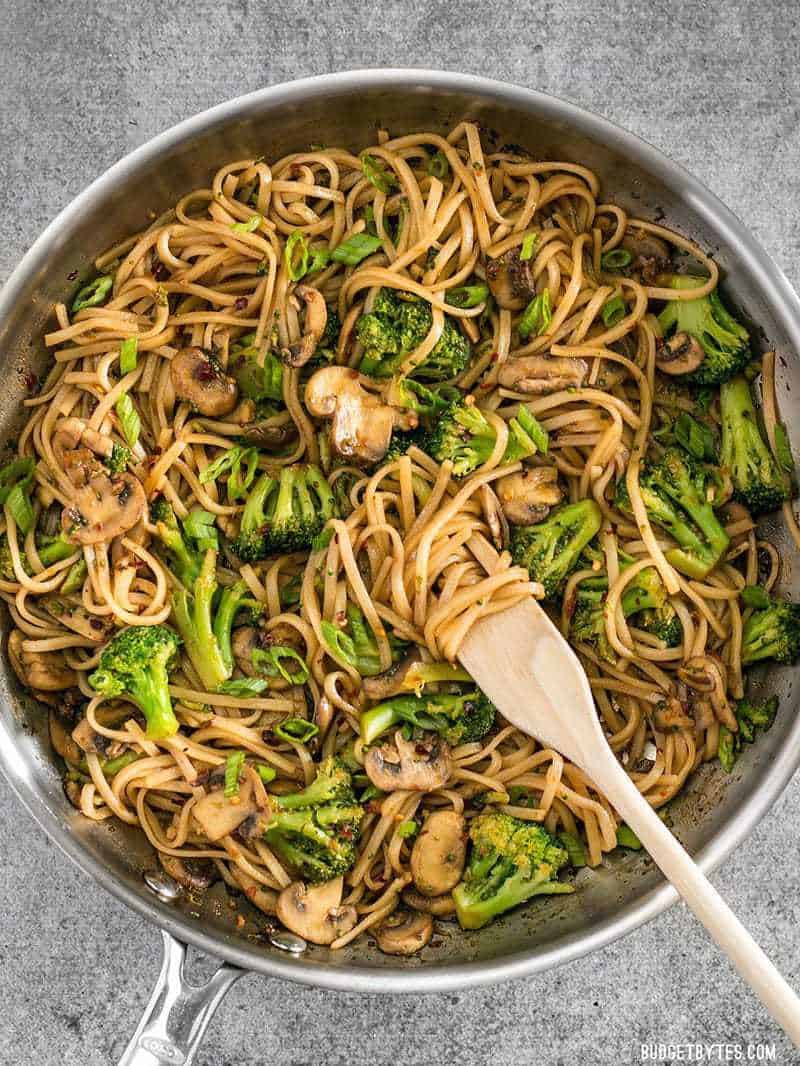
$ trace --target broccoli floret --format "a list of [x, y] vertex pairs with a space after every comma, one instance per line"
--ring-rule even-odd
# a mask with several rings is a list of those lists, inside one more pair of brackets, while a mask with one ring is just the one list
[[582, 551], [599, 530], [602, 522], [602, 512], [594, 500], [586, 499], [556, 508], [544, 521], [532, 526], [513, 526], [511, 540], [511, 551], [515, 563], [526, 568], [532, 580], [540, 582], [544, 586], [546, 598], [556, 597], [568, 575], [574, 568]]
[[238, 612], [241, 608], [261, 609], [261, 605], [251, 597], [249, 590], [245, 582], [240, 580], [222, 590], [214, 613], [213, 632], [229, 677], [232, 673], [234, 668], [234, 661], [231, 643], [233, 626]]
[[656, 568], [647, 566], [630, 582], [624, 591], [621, 600], [622, 609], [625, 618], [634, 617], [635, 623], [639, 628], [661, 640], [668, 647], [674, 647], [681, 643], [683, 636], [683, 628], [679, 617], [669, 600], [667, 591]]
[[296, 794], [271, 796], [273, 811], [264, 828], [264, 837], [269, 846], [302, 877], [313, 883], [321, 883], [343, 874], [353, 866], [356, 858], [356, 838], [363, 811], [353, 792], [351, 774], [344, 765], [331, 757], [319, 764], [316, 778], [307, 788]]
[[127, 447], [115, 441], [112, 446], [112, 450], [111, 455], [104, 460], [105, 464], [112, 474], [120, 473], [126, 470], [131, 457], [131, 450]]
[[[627, 585], [621, 598], [622, 613], [626, 619], [635, 616], [635, 625], [661, 640], [669, 647], [677, 646], [682, 639], [682, 627], [679, 617], [669, 601], [667, 592], [655, 567], [645, 567]], [[616, 662], [616, 656], [607, 639], [604, 612], [608, 582], [605, 575], [586, 579], [580, 583], [576, 595], [575, 607], [570, 626], [570, 634], [574, 639], [592, 645], [600, 657], [611, 663]]]
[[[706, 357], [695, 371], [681, 376], [681, 380], [701, 385], [714, 385], [727, 380], [740, 371], [752, 359], [748, 331], [726, 310], [716, 289], [706, 296], [698, 299], [669, 301], [659, 315], [659, 322], [665, 335], [675, 332], [688, 334], [700, 344]], [[708, 279], [686, 275], [674, 275], [668, 284], [677, 291], [701, 287]]]
[[[703, 579], [722, 558], [728, 547], [729, 539], [717, 518], [709, 496], [716, 490], [718, 473], [713, 468], [697, 463], [686, 453], [678, 449], [669, 449], [658, 463], [644, 469], [640, 477], [640, 491], [650, 521], [664, 528], [680, 545], [665, 552], [667, 560], [681, 572], [695, 579]], [[616, 504], [624, 513], [633, 514], [624, 478], [617, 486]]]
[[224, 643], [226, 630], [228, 643], [233, 617], [230, 610], [234, 596], [227, 599], [223, 596], [225, 611], [213, 613], [213, 603], [218, 586], [216, 575], [217, 552], [210, 548], [205, 554], [202, 565], [191, 594], [184, 588], [174, 590], [172, 598], [172, 617], [184, 643], [186, 652], [206, 691], [215, 692], [232, 674], [229, 644], [227, 652], [223, 649], [217, 635], [218, 629]]
[[[346, 609], [346, 626], [342, 628], [329, 621], [322, 621], [321, 628], [324, 643], [334, 656], [343, 660], [355, 668], [362, 677], [376, 676], [383, 670], [377, 641], [362, 612], [355, 604], [348, 602]], [[388, 638], [393, 661], [398, 661], [407, 646], [407, 642], [401, 641], [390, 632]]]
[[307, 549], [336, 509], [331, 487], [318, 467], [311, 465], [285, 466], [277, 479], [266, 473], [257, 480], [248, 496], [241, 520], [239, 534], [232, 544], [233, 551], [244, 561], [255, 561], [271, 555]]
[[270, 352], [266, 353], [262, 362], [259, 356], [259, 350], [255, 346], [255, 332], [241, 336], [238, 341], [231, 346], [228, 367], [228, 372], [233, 375], [243, 395], [257, 402], [269, 401], [282, 404], [283, 394], [283, 369], [281, 361]]
[[744, 623], [742, 635], [741, 659], [743, 666], [769, 659], [785, 664], [794, 662], [800, 650], [800, 604], [773, 599], [768, 607], [754, 611]]
[[606, 578], [588, 578], [580, 583], [577, 590], [574, 609], [570, 622], [570, 637], [575, 641], [591, 645], [599, 657], [613, 664], [616, 660], [616, 656], [607, 638], [604, 609], [608, 584]]
[[193, 547], [182, 531], [174, 512], [165, 498], [161, 497], [150, 505], [150, 520], [155, 524], [158, 537], [170, 555], [171, 568], [182, 584], [188, 588], [193, 587], [202, 567], [203, 553]]
[[172, 630], [163, 625], [131, 627], [122, 631], [107, 645], [101, 654], [97, 668], [89, 677], [89, 682], [95, 690], [109, 697], [126, 697], [135, 703], [143, 713], [146, 721], [146, 735], [152, 739], [159, 739], [173, 735], [178, 731], [179, 725], [173, 711], [168, 687], [169, 683], [168, 672], [176, 661], [180, 640]]
[[568, 853], [541, 826], [500, 813], [486, 813], [474, 819], [470, 827], [471, 851], [468, 866], [462, 881], [453, 891], [457, 916], [462, 929], [477, 929], [483, 927], [499, 915], [536, 895], [574, 892], [574, 886], [555, 880], [558, 871], [568, 863]]
[[737, 701], [735, 712], [738, 725], [738, 731], [733, 733], [724, 725], [719, 728], [718, 758], [725, 771], [730, 773], [737, 757], [745, 743], [753, 743], [758, 734], [770, 728], [776, 716], [778, 705], [778, 697], [772, 696], [759, 703], [755, 703], [747, 698]]
[[755, 515], [777, 510], [790, 496], [790, 480], [775, 460], [760, 431], [749, 383], [743, 375], [738, 375], [720, 386], [720, 396], [722, 431], [721, 462], [730, 472], [736, 496]]
[[383, 702], [363, 713], [360, 720], [360, 734], [363, 742], [368, 745], [388, 730], [405, 722], [420, 729], [436, 732], [452, 746], [477, 741], [486, 735], [495, 723], [496, 708], [480, 690], [473, 689], [459, 694], [432, 694], [424, 696], [400, 695]]
[[[474, 404], [470, 404], [463, 400], [456, 400], [437, 415], [433, 427], [421, 443], [424, 450], [439, 462], [452, 461], [454, 477], [466, 477], [490, 458], [498, 435], [482, 411]], [[508, 422], [509, 438], [502, 462], [511, 462], [534, 455], [540, 447], [537, 442], [541, 428], [525, 406], [521, 405], [517, 417]]]
[[[410, 352], [420, 344], [431, 329], [432, 313], [429, 303], [407, 294], [399, 295], [393, 290], [384, 288], [377, 295], [371, 312], [361, 315], [356, 324], [356, 336], [365, 349], [359, 369], [367, 375], [380, 378], [392, 377]], [[471, 352], [470, 344], [449, 316], [445, 316], [444, 326], [439, 340], [429, 354], [413, 371], [411, 376], [425, 381], [443, 381], [457, 376], [469, 363]]]
[[341, 321], [335, 309], [328, 307], [327, 312], [326, 325], [317, 345], [314, 355], [307, 365], [307, 370], [313, 370], [333, 362], [335, 358], [341, 329]]

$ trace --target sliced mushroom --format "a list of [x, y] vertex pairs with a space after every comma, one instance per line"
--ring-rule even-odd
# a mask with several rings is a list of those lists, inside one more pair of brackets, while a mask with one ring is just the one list
[[497, 258], [489, 259], [486, 266], [486, 277], [491, 293], [500, 307], [513, 310], [523, 308], [536, 294], [531, 261], [520, 259], [520, 248], [513, 248]]
[[656, 365], [661, 372], [671, 375], [683, 375], [695, 371], [703, 362], [705, 358], [705, 352], [697, 339], [686, 332], [678, 332], [661, 344], [657, 350]]
[[409, 430], [416, 427], [418, 419], [415, 413], [396, 409], [386, 404], [377, 396], [369, 392], [362, 386], [359, 374], [355, 370], [341, 366], [328, 366], [315, 372], [306, 386], [305, 399], [307, 409], [314, 417], [331, 419], [331, 446], [338, 456], [347, 460], [360, 463], [374, 463], [383, 458], [388, 449], [393, 429]]
[[267, 887], [249, 876], [237, 866], [231, 865], [230, 873], [240, 886], [244, 894], [251, 903], [268, 915], [276, 915], [278, 892]]
[[49, 732], [51, 743], [57, 754], [67, 762], [77, 765], [81, 762], [82, 752], [71, 736], [64, 720], [57, 710], [51, 709], [49, 713]]
[[365, 759], [365, 769], [372, 783], [382, 791], [405, 790], [426, 792], [439, 788], [449, 779], [453, 767], [449, 746], [437, 736], [429, 736], [419, 741], [407, 741], [399, 729], [392, 740], [369, 750]]
[[339, 877], [325, 883], [314, 886], [307, 886], [301, 882], [295, 882], [286, 887], [278, 896], [275, 914], [286, 928], [314, 944], [327, 945], [351, 930], [357, 922], [356, 908], [352, 906], [341, 906], [343, 887], [343, 878]]
[[[100, 733], [96, 732], [86, 717], [82, 717], [72, 731], [72, 738], [76, 745], [84, 752], [113, 757], [121, 751], [123, 747], [121, 743]], [[131, 717], [132, 708], [127, 704], [118, 705], [106, 704], [97, 708], [95, 712], [95, 719], [100, 726], [110, 729], [117, 729], [127, 720]]]
[[230, 414], [236, 406], [239, 392], [236, 380], [225, 373], [214, 356], [200, 348], [188, 347], [179, 350], [172, 360], [170, 366], [170, 377], [176, 396], [187, 402], [202, 415], [217, 418]]
[[402, 898], [405, 904], [415, 910], [430, 914], [436, 917], [448, 917], [456, 913], [455, 903], [451, 893], [434, 897], [427, 897], [414, 888], [407, 888], [402, 894]]
[[558, 474], [557, 467], [544, 467], [528, 468], [500, 479], [497, 484], [497, 493], [506, 517], [511, 524], [526, 526], [535, 524], [547, 517], [550, 509], [561, 501], [563, 493], [557, 482]]
[[64, 457], [64, 468], [74, 487], [72, 502], [62, 512], [62, 527], [70, 540], [81, 545], [90, 545], [110, 540], [130, 530], [140, 519], [144, 511], [146, 499], [143, 487], [134, 475], [127, 472], [112, 474], [85, 449], [80, 449]]
[[159, 852], [158, 857], [161, 866], [173, 879], [191, 892], [201, 892], [206, 890], [218, 877], [217, 871], [212, 861], [207, 859], [191, 858], [183, 858]]
[[242, 437], [248, 442], [271, 448], [288, 446], [297, 436], [296, 426], [291, 420], [287, 421], [280, 416], [253, 422], [243, 428]]
[[282, 358], [287, 365], [297, 368], [306, 364], [313, 356], [327, 324], [327, 307], [323, 296], [315, 287], [298, 284], [294, 291], [296, 296], [303, 300], [306, 306], [305, 323], [305, 331], [301, 339], [282, 351]]
[[498, 550], [502, 550], [509, 542], [510, 536], [507, 519], [496, 493], [490, 484], [486, 483], [481, 486], [479, 492], [482, 511], [490, 531], [494, 545]]
[[410, 867], [415, 886], [419, 892], [428, 897], [440, 896], [451, 891], [461, 879], [466, 859], [466, 830], [464, 817], [452, 809], [432, 812], [426, 819], [412, 849]]
[[23, 685], [31, 689], [46, 692], [58, 692], [78, 686], [78, 673], [68, 665], [63, 651], [31, 651], [23, 648], [23, 643], [26, 639], [20, 630], [14, 629], [10, 635], [8, 645], [9, 657], [16, 674]]
[[540, 395], [570, 388], [576, 388], [584, 385], [588, 372], [588, 365], [583, 359], [537, 355], [512, 358], [502, 364], [498, 372], [498, 381], [501, 386], [529, 395]]
[[431, 914], [417, 911], [407, 911], [398, 909], [388, 916], [373, 930], [379, 950], [387, 954], [405, 956], [413, 955], [427, 945], [432, 937], [434, 926]]
[[108, 617], [102, 617], [88, 612], [81, 603], [70, 599], [56, 596], [49, 596], [40, 601], [47, 612], [65, 626], [87, 639], [100, 643], [106, 641], [110, 636], [114, 628], [113, 621]]
[[208, 841], [214, 843], [231, 834], [252, 815], [258, 815], [258, 808], [255, 801], [253, 785], [249, 777], [245, 776], [240, 785], [238, 796], [226, 799], [223, 789], [216, 789], [207, 793], [199, 799], [192, 809], [192, 816]]
[[644, 230], [634, 229], [627, 231], [620, 246], [631, 253], [634, 257], [631, 265], [634, 271], [640, 274], [644, 283], [653, 283], [657, 275], [667, 269], [670, 259], [670, 251], [666, 242], [659, 237]]
[[692, 690], [706, 697], [710, 703], [718, 720], [732, 732], [738, 731], [738, 723], [726, 695], [726, 680], [722, 663], [717, 659], [709, 655], [692, 657], [677, 670], [677, 677]]
[[247, 426], [253, 423], [257, 412], [257, 407], [254, 400], [248, 398], [240, 401], [228, 418], [229, 421], [241, 426]]
[[371, 677], [364, 678], [361, 687], [364, 696], [373, 701], [380, 701], [400, 693], [407, 693], [407, 689], [404, 684], [405, 679], [410, 669], [421, 661], [419, 649], [415, 646], [412, 651], [408, 652], [400, 661], [385, 672]]

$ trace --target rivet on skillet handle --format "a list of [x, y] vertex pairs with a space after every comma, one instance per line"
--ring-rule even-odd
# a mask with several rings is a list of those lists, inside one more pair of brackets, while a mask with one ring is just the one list
[[232, 984], [245, 972], [224, 962], [205, 984], [195, 986], [188, 983], [183, 974], [187, 947], [162, 929], [164, 955], [160, 973], [152, 995], [134, 1035], [119, 1061], [119, 1066], [190, 1066], [208, 1025], [217, 1007]]

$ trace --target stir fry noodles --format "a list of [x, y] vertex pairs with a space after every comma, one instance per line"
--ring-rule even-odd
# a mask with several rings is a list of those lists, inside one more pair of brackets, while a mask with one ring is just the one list
[[603, 200], [596, 175], [576, 162], [540, 161], [516, 148], [489, 150], [477, 126], [463, 122], [444, 137], [428, 131], [392, 139], [385, 130], [363, 153], [318, 146], [275, 160], [232, 161], [141, 232], [104, 253], [45, 337], [53, 365], [28, 405], [30, 416], [0, 474], [4, 517], [0, 589], [13, 621], [8, 654], [22, 682], [46, 704], [69, 798], [88, 820], [116, 818], [142, 829], [167, 873], [192, 892], [219, 880], [306, 940], [339, 948], [369, 930], [386, 953], [409, 954], [428, 944], [437, 918], [455, 917], [470, 930], [536, 895], [573, 891], [574, 868], [601, 864], [605, 852], [640, 844], [582, 770], [507, 724], [457, 661], [460, 643], [478, 619], [532, 596], [540, 598], [584, 663], [609, 744], [650, 804], [661, 809], [704, 761], [719, 759], [726, 769], [774, 718], [776, 705], [745, 697], [745, 671], [759, 660], [790, 662], [800, 645], [800, 608], [774, 596], [780, 558], [755, 530], [758, 515], [782, 509], [794, 537], [794, 469], [774, 398], [774, 353], [755, 361], [747, 326], [719, 294], [716, 262], [689, 239]]

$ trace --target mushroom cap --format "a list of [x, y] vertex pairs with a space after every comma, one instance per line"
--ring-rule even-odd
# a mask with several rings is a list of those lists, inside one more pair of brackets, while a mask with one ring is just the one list
[[51, 709], [49, 713], [49, 730], [50, 740], [54, 750], [64, 760], [73, 764], [79, 764], [83, 754], [79, 747], [72, 738], [63, 718], [57, 710]]
[[412, 909], [430, 914], [436, 917], [448, 917], [455, 914], [456, 908], [451, 892], [440, 896], [431, 897], [425, 896], [415, 888], [406, 888], [402, 894], [402, 900]]
[[187, 347], [179, 350], [170, 363], [170, 377], [174, 391], [179, 398], [186, 401], [203, 416], [216, 418], [230, 414], [236, 406], [239, 392], [236, 381], [225, 373], [214, 358], [202, 349], [195, 347]]
[[326, 328], [328, 312], [323, 295], [314, 286], [298, 285], [294, 291], [294, 295], [300, 298], [305, 304], [306, 309], [303, 335], [299, 341], [293, 343], [282, 352], [283, 361], [291, 367], [298, 368], [306, 364], [315, 354], [319, 341]]
[[428, 897], [440, 896], [451, 891], [461, 880], [466, 860], [466, 824], [463, 816], [452, 809], [432, 812], [426, 819], [412, 849], [410, 867], [415, 886], [419, 892]]
[[663, 343], [657, 352], [656, 365], [661, 372], [671, 375], [681, 375], [690, 373], [698, 369], [705, 359], [705, 352], [697, 339], [686, 332], [678, 332]]
[[531, 262], [520, 258], [520, 248], [512, 248], [497, 258], [489, 259], [486, 265], [486, 277], [491, 293], [501, 308], [515, 310], [523, 308], [536, 294]]
[[509, 522], [516, 525], [532, 525], [546, 518], [550, 508], [560, 502], [563, 494], [557, 482], [558, 472], [555, 467], [544, 466], [525, 469], [501, 478], [497, 484], [497, 494], [504, 513]]
[[392, 740], [370, 749], [366, 756], [364, 766], [371, 781], [377, 788], [387, 792], [400, 789], [414, 791], [430, 791], [440, 787], [449, 779], [452, 769], [452, 760], [449, 746], [435, 734], [420, 741], [407, 741], [399, 729]]
[[588, 366], [584, 359], [551, 356], [547, 355], [518, 356], [509, 359], [500, 366], [498, 373], [498, 381], [501, 386], [529, 395], [540, 395], [583, 385], [588, 374]]
[[71, 503], [62, 512], [61, 525], [69, 540], [80, 545], [90, 545], [110, 540], [126, 532], [136, 525], [144, 512], [146, 501], [144, 490], [138, 479], [128, 471], [113, 474], [86, 449], [79, 449], [64, 456], [64, 470], [74, 486]]
[[8, 645], [8, 651], [11, 664], [21, 683], [28, 688], [45, 692], [58, 692], [78, 686], [78, 676], [76, 671], [68, 666], [64, 653], [60, 650], [48, 651], [32, 651], [23, 649], [24, 636], [20, 630], [14, 629], [10, 635]]
[[323, 884], [308, 886], [301, 882], [293, 882], [281, 891], [276, 902], [276, 915], [283, 925], [292, 932], [315, 944], [327, 945], [351, 930], [357, 922], [357, 913], [353, 906], [341, 906], [344, 879], [340, 876]]
[[408, 413], [399, 411], [382, 401], [380, 397], [367, 391], [362, 385], [359, 374], [351, 368], [335, 365], [316, 370], [306, 385], [305, 404], [310, 414], [320, 418], [331, 418], [331, 446], [334, 452], [343, 459], [362, 464], [379, 462], [387, 452], [394, 426], [409, 428]]
[[222, 789], [213, 789], [200, 798], [192, 809], [192, 817], [207, 839], [213, 843], [232, 833], [249, 817], [258, 813], [252, 782], [248, 775], [240, 784], [237, 804], [226, 798]]
[[421, 656], [418, 648], [414, 646], [398, 663], [394, 664], [384, 673], [364, 678], [361, 684], [362, 693], [371, 701], [381, 701], [400, 693], [407, 693], [408, 690], [404, 687], [404, 680], [410, 668], [421, 661]]
[[701, 656], [694, 656], [677, 669], [677, 676], [688, 688], [707, 697], [718, 720], [732, 732], [738, 732], [738, 721], [731, 707], [726, 694], [726, 679], [722, 662], [709, 654]]
[[413, 955], [427, 945], [431, 938], [434, 926], [431, 914], [418, 911], [408, 911], [399, 908], [390, 914], [373, 930], [379, 949], [386, 954], [405, 956]]
[[207, 859], [184, 858], [159, 851], [158, 856], [159, 862], [163, 869], [177, 882], [190, 891], [201, 892], [208, 888], [218, 877], [214, 863]]

